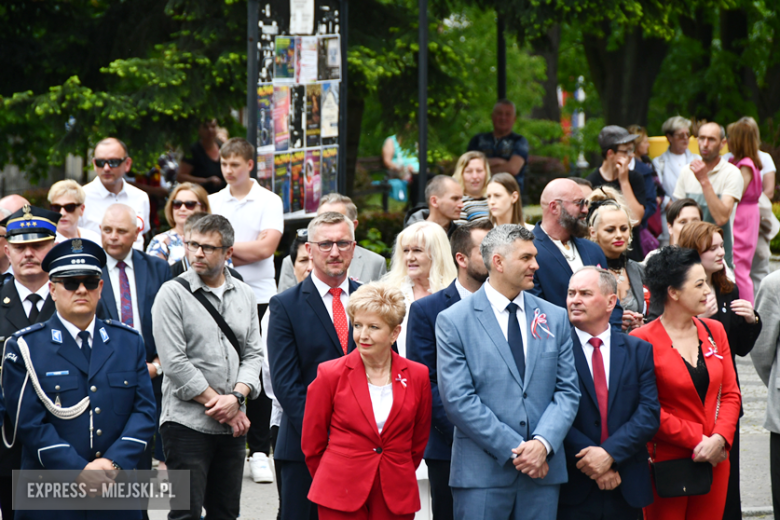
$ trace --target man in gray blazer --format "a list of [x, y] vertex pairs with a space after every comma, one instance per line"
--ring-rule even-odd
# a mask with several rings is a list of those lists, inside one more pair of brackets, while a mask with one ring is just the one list
[[768, 389], [767, 410], [764, 426], [770, 433], [770, 470], [774, 511], [780, 511], [780, 368], [778, 364], [778, 341], [780, 337], [780, 271], [774, 271], [762, 281], [756, 296], [756, 304], [755, 309], [763, 322], [763, 327], [751, 352], [752, 361], [759, 376]]
[[[387, 271], [387, 266], [385, 258], [358, 245], [355, 247], [354, 254], [348, 274], [350, 278], [363, 283], [379, 280]], [[358, 214], [356, 206], [349, 197], [335, 192], [322, 197], [317, 214], [321, 214], [325, 212], [335, 212], [343, 214], [353, 221], [355, 230], [358, 225]], [[297, 284], [293, 269], [292, 262], [289, 255], [283, 259], [278, 285], [278, 293], [281, 293]]]
[[455, 426], [450, 479], [456, 520], [552, 520], [556, 518], [559, 488], [567, 479], [566, 458], [562, 443], [576, 416], [580, 397], [570, 327], [566, 311], [529, 293], [537, 266], [533, 234], [521, 225], [502, 225], [491, 230], [483, 240], [480, 251], [489, 273], [488, 281], [471, 297], [455, 304], [440, 314], [436, 323], [438, 381], [441, 398], [448, 417]]

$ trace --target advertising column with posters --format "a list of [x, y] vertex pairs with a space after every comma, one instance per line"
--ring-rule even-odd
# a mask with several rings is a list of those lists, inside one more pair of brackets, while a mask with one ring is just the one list
[[275, 0], [266, 4], [261, 2], [259, 18], [259, 73], [257, 87], [258, 132], [257, 145], [258, 182], [279, 195], [283, 200], [285, 219], [313, 217], [323, 195], [336, 191], [338, 187], [340, 144], [340, 103], [342, 73], [339, 0]]

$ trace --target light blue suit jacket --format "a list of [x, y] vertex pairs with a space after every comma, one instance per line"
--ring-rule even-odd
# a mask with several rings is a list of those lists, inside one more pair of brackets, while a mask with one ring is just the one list
[[[486, 488], [511, 486], [521, 474], [512, 465], [512, 450], [538, 434], [551, 444], [553, 452], [548, 456], [549, 471], [546, 478], [534, 481], [542, 485], [557, 485], [567, 481], [566, 459], [562, 444], [576, 416], [580, 394], [573, 353], [570, 324], [565, 310], [525, 292], [525, 313], [528, 325], [526, 372], [521, 380], [513, 355], [494, 314], [483, 287], [470, 298], [457, 303], [439, 315], [436, 325], [438, 357], [438, 383], [445, 411], [455, 427], [450, 478], [450, 486], [457, 488]], [[531, 326], [536, 308], [545, 314], [551, 335], [537, 329], [537, 337], [531, 336]]]

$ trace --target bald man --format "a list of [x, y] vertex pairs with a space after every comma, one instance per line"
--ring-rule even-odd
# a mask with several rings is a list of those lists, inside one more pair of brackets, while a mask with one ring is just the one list
[[[97, 311], [98, 318], [116, 320], [139, 331], [143, 337], [147, 354], [146, 358], [148, 371], [151, 378], [157, 404], [157, 424], [159, 424], [159, 416], [162, 393], [162, 371], [152, 331], [152, 304], [163, 283], [171, 279], [171, 272], [167, 262], [157, 257], [146, 254], [133, 248], [139, 233], [135, 209], [123, 204], [113, 204], [106, 209], [100, 228], [103, 248], [107, 255], [107, 264], [102, 268], [103, 289]], [[139, 465], [139, 469], [151, 469], [152, 448], [148, 447]]]
[[125, 204], [133, 209], [137, 218], [136, 226], [141, 230], [133, 246], [137, 249], [143, 251], [143, 234], [149, 231], [150, 203], [148, 195], [144, 192], [125, 181], [124, 177], [130, 172], [133, 162], [124, 143], [116, 138], [110, 137], [101, 141], [96, 145], [92, 162], [96, 176], [93, 181], [84, 186], [85, 197], [85, 209], [78, 226], [100, 233], [100, 226], [104, 215], [109, 206], [118, 203]]

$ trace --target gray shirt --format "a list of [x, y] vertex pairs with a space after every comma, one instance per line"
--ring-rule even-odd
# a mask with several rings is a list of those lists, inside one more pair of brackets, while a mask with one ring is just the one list
[[208, 312], [182, 285], [172, 280], [162, 285], [152, 308], [153, 332], [164, 374], [162, 407], [160, 424], [171, 421], [206, 434], [232, 434], [232, 428], [227, 424], [221, 424], [205, 414], [205, 406], [193, 400], [210, 386], [221, 395], [229, 394], [239, 382], [247, 385], [251, 390], [249, 398], [256, 398], [260, 392], [260, 374], [264, 353], [261, 343], [255, 295], [249, 286], [235, 279], [225, 270], [225, 287], [221, 299], [205, 284], [194, 270], [185, 271], [181, 276], [189, 282], [193, 292], [200, 289], [225, 320], [238, 338], [241, 349], [240, 359], [235, 349]]

